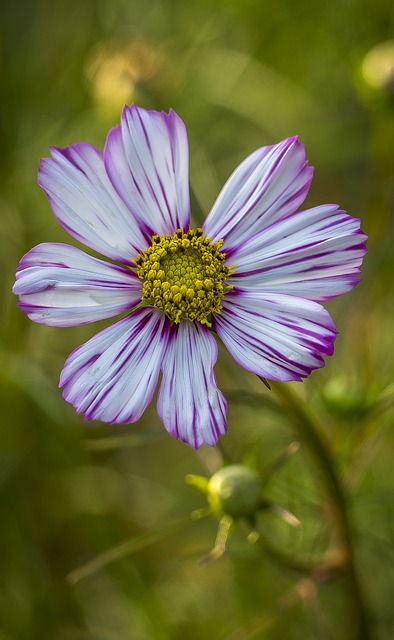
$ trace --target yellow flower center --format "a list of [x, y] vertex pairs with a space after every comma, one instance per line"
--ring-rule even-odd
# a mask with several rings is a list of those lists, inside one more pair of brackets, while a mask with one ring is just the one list
[[202, 229], [191, 230], [184, 234], [179, 228], [173, 235], [153, 236], [151, 246], [139, 254], [136, 259], [138, 277], [143, 281], [142, 297], [144, 301], [165, 312], [173, 322], [179, 323], [182, 317], [192, 321], [196, 320], [210, 327], [210, 313], [220, 313], [222, 308], [221, 301], [225, 293], [233, 287], [224, 283], [233, 272], [233, 268], [224, 264], [226, 254], [220, 251], [223, 240], [213, 243], [210, 238], [203, 235]]

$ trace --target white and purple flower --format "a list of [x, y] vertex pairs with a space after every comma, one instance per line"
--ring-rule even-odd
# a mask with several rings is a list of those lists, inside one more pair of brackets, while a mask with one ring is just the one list
[[38, 183], [46, 192], [56, 219], [73, 237], [116, 263], [101, 260], [67, 244], [42, 243], [22, 257], [13, 291], [20, 296], [20, 307], [34, 322], [63, 327], [87, 323], [128, 312], [124, 317], [73, 351], [66, 361], [60, 380], [64, 398], [89, 420], [131, 424], [139, 419], [151, 400], [162, 372], [157, 408], [164, 425], [173, 436], [197, 448], [203, 443], [214, 445], [226, 429], [226, 400], [218, 388], [213, 371], [218, 350], [212, 327], [239, 365], [263, 378], [285, 381], [300, 380], [324, 365], [323, 356], [331, 355], [337, 331], [329, 314], [319, 303], [351, 290], [357, 284], [366, 241], [359, 222], [331, 203], [298, 212], [307, 194], [312, 177], [303, 146], [295, 137], [255, 151], [235, 170], [223, 188], [201, 230], [191, 230], [188, 176], [188, 139], [183, 121], [174, 113], [147, 111], [134, 106], [124, 108], [121, 124], [110, 131], [103, 153], [89, 144], [77, 143], [63, 149], [51, 148], [52, 157], [42, 160]]

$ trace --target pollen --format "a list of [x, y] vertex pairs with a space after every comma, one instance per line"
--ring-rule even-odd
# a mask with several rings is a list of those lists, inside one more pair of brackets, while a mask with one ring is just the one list
[[186, 233], [179, 229], [173, 235], [153, 236], [151, 246], [139, 254], [136, 259], [138, 277], [143, 281], [142, 300], [165, 312], [172, 322], [178, 323], [183, 318], [210, 326], [210, 317], [212, 313], [220, 314], [222, 308], [221, 301], [226, 292], [233, 288], [225, 282], [233, 272], [234, 267], [225, 265], [226, 254], [220, 250], [224, 240], [214, 242], [203, 234], [203, 229], [191, 230]]

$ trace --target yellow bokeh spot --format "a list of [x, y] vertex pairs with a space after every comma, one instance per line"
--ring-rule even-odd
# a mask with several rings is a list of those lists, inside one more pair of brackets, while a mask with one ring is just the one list
[[394, 91], [394, 40], [388, 40], [377, 45], [370, 50], [365, 57], [362, 64], [362, 72], [365, 80], [371, 87]]
[[124, 105], [132, 102], [135, 98], [136, 86], [145, 83], [158, 72], [162, 64], [162, 57], [159, 51], [153, 44], [143, 41], [136, 41], [123, 46], [108, 42], [102, 42], [94, 48], [86, 64], [86, 75], [94, 100], [101, 110], [109, 114], [118, 112]]

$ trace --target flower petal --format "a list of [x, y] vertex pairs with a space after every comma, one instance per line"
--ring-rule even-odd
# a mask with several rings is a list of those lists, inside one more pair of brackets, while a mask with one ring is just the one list
[[172, 110], [167, 114], [163, 112], [147, 111], [134, 106], [124, 108], [121, 124], [111, 130], [108, 136], [104, 154], [107, 171], [118, 193], [139, 222], [141, 226], [148, 235], [173, 233], [179, 228], [185, 231], [189, 228], [190, 210], [188, 172], [189, 156], [187, 135], [184, 123]]
[[62, 149], [51, 147], [52, 158], [46, 158], [41, 161], [38, 183], [46, 192], [55, 216], [62, 226], [74, 237], [84, 244], [105, 255], [121, 262], [129, 263], [133, 261], [140, 250], [148, 246], [148, 241], [130, 212], [119, 197], [109, 179], [104, 166], [103, 154], [90, 144], [78, 143]]
[[150, 402], [156, 387], [163, 355], [168, 341], [169, 322], [165, 315], [150, 308], [144, 308], [136, 311], [122, 320], [97, 334], [86, 343], [74, 350], [67, 360], [60, 379], [60, 386], [64, 387], [63, 398], [73, 405], [78, 413], [84, 413], [86, 420], [99, 420], [110, 423], [131, 423], [138, 420]]
[[30, 250], [20, 261], [13, 292], [20, 296], [20, 306], [30, 319], [38, 323], [55, 326], [73, 326], [111, 317], [137, 305], [141, 299], [141, 282], [137, 276], [130, 271], [95, 258], [72, 246], [59, 243], [43, 243]]
[[311, 209], [296, 213], [290, 218], [274, 222], [271, 226], [250, 239], [232, 253], [231, 259], [237, 264], [232, 282], [243, 287], [261, 287], [264, 292], [282, 293], [320, 301], [326, 300], [348, 291], [358, 283], [361, 263], [366, 251], [367, 238], [360, 229], [360, 221], [339, 210], [337, 205], [323, 205]]
[[158, 412], [167, 430], [175, 437], [197, 449], [204, 443], [215, 445], [218, 439], [227, 430], [226, 415], [226, 400], [218, 389], [214, 375], [213, 368], [217, 358], [217, 344], [208, 329], [197, 323], [182, 320], [179, 325], [172, 325], [168, 347], [162, 365], [163, 378], [158, 398]]
[[235, 360], [243, 367], [264, 378], [284, 381], [299, 380], [309, 375], [312, 370], [324, 366], [323, 356], [332, 355], [336, 331], [335, 326], [328, 312], [320, 305], [314, 302], [290, 296], [238, 289], [224, 296], [222, 313], [213, 317], [213, 324], [219, 336]]
[[232, 174], [223, 188], [204, 224], [204, 232], [215, 241], [224, 238], [223, 251], [230, 252], [247, 240], [253, 235], [280, 219], [286, 218], [297, 210], [306, 197], [312, 177], [313, 169], [308, 166], [305, 156], [304, 146], [298, 142], [297, 137], [286, 139], [277, 145], [260, 148], [250, 155]]

